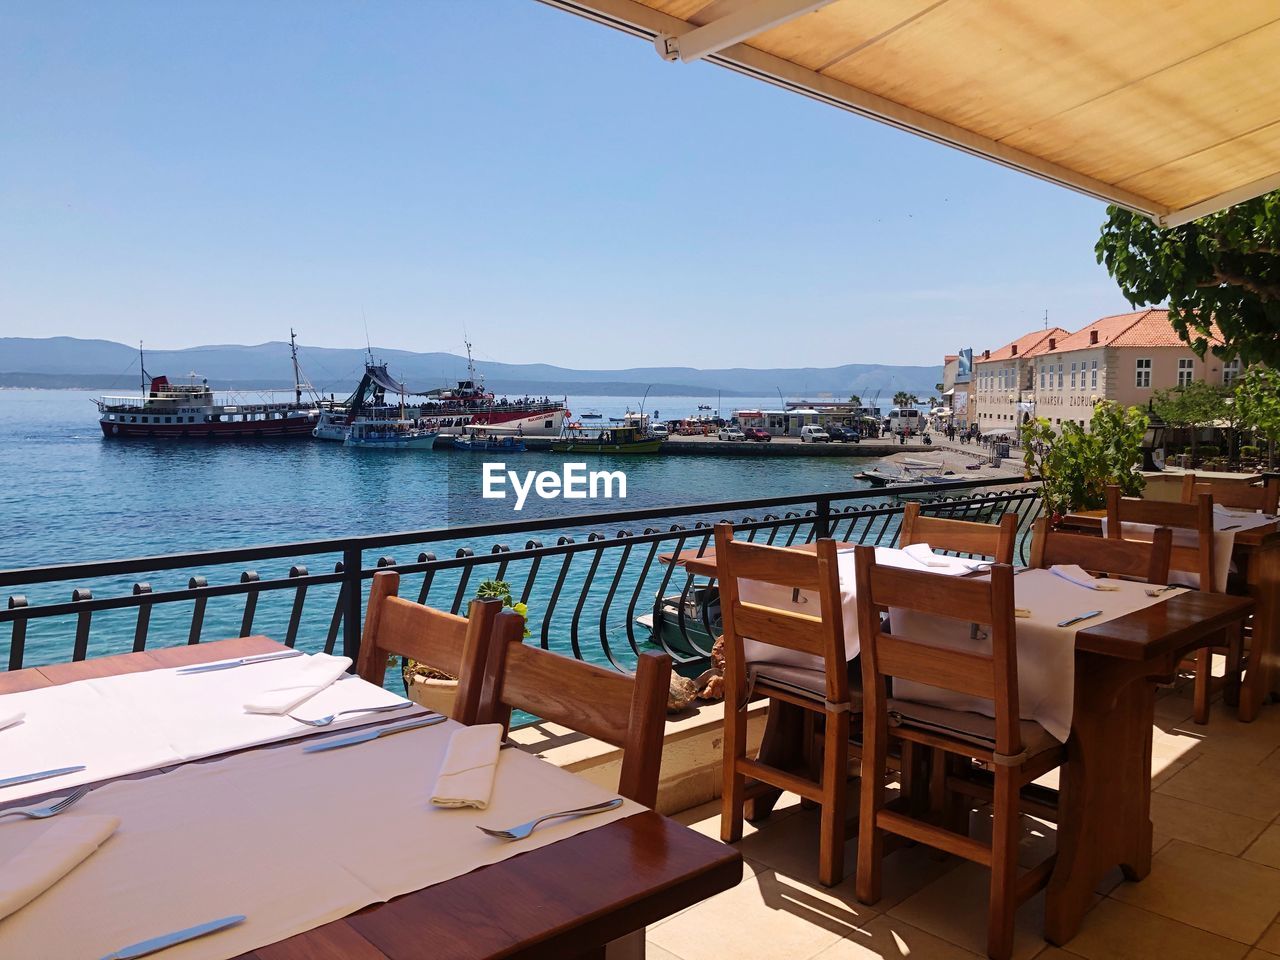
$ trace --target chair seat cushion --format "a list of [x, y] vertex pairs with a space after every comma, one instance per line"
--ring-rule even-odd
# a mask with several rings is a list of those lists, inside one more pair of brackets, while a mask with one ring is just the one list
[[[917, 702], [891, 698], [886, 701], [890, 726], [910, 727], [951, 737], [994, 752], [996, 742], [995, 719], [977, 713], [950, 709]], [[1019, 725], [1025, 758], [1030, 759], [1048, 750], [1061, 747], [1061, 743], [1038, 723], [1031, 720], [1022, 720]]]
[[[789, 691], [819, 702], [826, 702], [826, 676], [824, 670], [813, 670], [789, 664], [779, 664], [768, 662], [757, 662], [748, 665], [748, 684], [752, 687], [761, 682], [775, 685]], [[850, 669], [849, 693], [851, 709], [855, 712], [861, 711], [862, 699], [859, 680], [860, 676], [856, 669]]]

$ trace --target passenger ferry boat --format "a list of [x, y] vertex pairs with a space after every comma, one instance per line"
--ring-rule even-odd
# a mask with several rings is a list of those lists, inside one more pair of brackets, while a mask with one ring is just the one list
[[[229, 397], [218, 400], [206, 380], [192, 373], [186, 383], [173, 383], [165, 376], [149, 377], [142, 365], [141, 396], [104, 396], [96, 401], [104, 437], [114, 439], [144, 438], [193, 440], [216, 439], [293, 439], [310, 437], [320, 418], [320, 401], [299, 371], [295, 338], [291, 330], [291, 345], [295, 388], [293, 402], [245, 402]], [[304, 387], [313, 394], [313, 399], [303, 401]]]
[[389, 374], [386, 364], [378, 364], [370, 355], [361, 382], [347, 401], [324, 412], [314, 431], [316, 439], [344, 441], [354, 420], [363, 415], [387, 415], [399, 406], [388, 404], [387, 392], [421, 399], [405, 405], [406, 414], [420, 421], [421, 427], [452, 436], [464, 434], [469, 427], [492, 427], [526, 436], [558, 436], [564, 427], [567, 411], [564, 401], [547, 398], [500, 399], [483, 388], [483, 379], [476, 370], [467, 342], [468, 379], [457, 381], [456, 387], [417, 392], [411, 391]]
[[432, 450], [439, 433], [421, 428], [416, 421], [408, 419], [393, 419], [359, 418], [349, 429], [344, 440], [344, 446], [366, 449], [395, 450]]

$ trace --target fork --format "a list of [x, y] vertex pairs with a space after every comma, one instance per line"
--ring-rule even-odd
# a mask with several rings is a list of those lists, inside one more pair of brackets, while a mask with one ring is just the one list
[[90, 789], [88, 785], [84, 785], [77, 788], [67, 795], [56, 802], [46, 807], [30, 809], [19, 809], [0, 811], [0, 818], [15, 815], [23, 816], [32, 819], [43, 819], [55, 816], [64, 811], [88, 793]]
[[523, 824], [503, 830], [492, 829], [477, 825], [477, 829], [489, 836], [508, 841], [522, 840], [528, 837], [538, 825], [548, 820], [597, 813], [615, 809], [623, 803], [622, 798], [615, 798], [604, 802], [576, 809], [547, 814]]
[[285, 714], [291, 719], [312, 727], [324, 727], [330, 725], [339, 717], [350, 714], [361, 713], [378, 713], [401, 709], [411, 706], [412, 700], [399, 703], [369, 708], [356, 708], [343, 711], [323, 717], [312, 719], [305, 719], [289, 714]]
[[1168, 585], [1157, 589], [1149, 589], [1145, 590], [1145, 594], [1149, 597], [1157, 597], [1174, 590], [1179, 589], [1179, 585]]

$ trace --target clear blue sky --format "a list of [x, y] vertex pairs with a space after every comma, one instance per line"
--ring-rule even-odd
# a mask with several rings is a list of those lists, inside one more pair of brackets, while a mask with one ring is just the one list
[[528, 0], [82, 2], [8, 0], [0, 6], [0, 335], [99, 337], [160, 347], [285, 339], [292, 324], [305, 344], [361, 346], [365, 316], [376, 346], [457, 351], [467, 328], [482, 358], [599, 367], [651, 364], [764, 367], [862, 362], [933, 363], [960, 346], [995, 347], [1049, 319], [1069, 329], [1128, 306], [1093, 255], [1103, 204], [709, 65], [665, 64], [647, 43]]

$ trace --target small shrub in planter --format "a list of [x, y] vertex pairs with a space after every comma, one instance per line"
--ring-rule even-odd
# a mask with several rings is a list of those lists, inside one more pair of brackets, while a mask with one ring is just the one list
[[1203, 444], [1198, 447], [1198, 455], [1205, 460], [1213, 459], [1219, 457], [1221, 452], [1219, 446], [1212, 444]]
[[1260, 459], [1262, 452], [1260, 447], [1252, 445], [1245, 445], [1240, 448], [1241, 458], [1247, 460], [1255, 460]]

